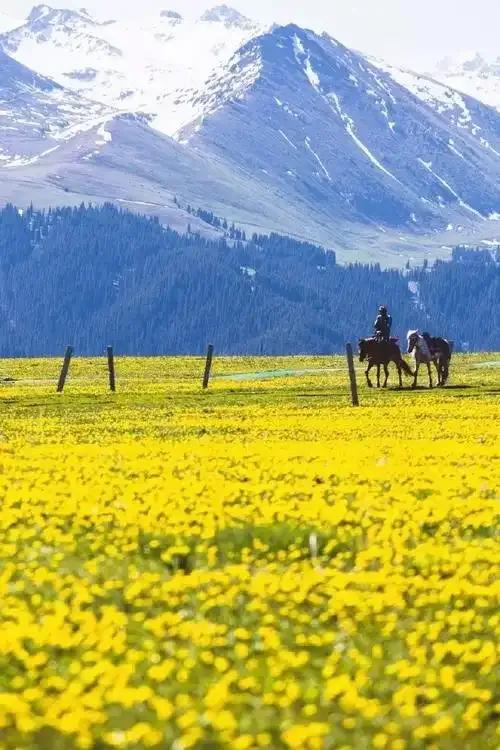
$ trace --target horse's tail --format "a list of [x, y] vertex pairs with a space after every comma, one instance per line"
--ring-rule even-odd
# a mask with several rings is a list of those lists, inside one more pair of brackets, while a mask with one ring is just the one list
[[436, 341], [440, 349], [440, 354], [442, 358], [446, 359], [447, 362], [451, 361], [452, 355], [454, 348], [454, 342], [443, 338], [437, 338]]
[[444, 360], [442, 363], [442, 374], [441, 372], [442, 385], [445, 385], [448, 380], [449, 376], [449, 360]]
[[405, 360], [401, 357], [400, 361], [399, 359], [399, 364], [401, 368], [405, 373], [406, 374], [412, 377], [414, 377], [414, 373], [410, 367]]

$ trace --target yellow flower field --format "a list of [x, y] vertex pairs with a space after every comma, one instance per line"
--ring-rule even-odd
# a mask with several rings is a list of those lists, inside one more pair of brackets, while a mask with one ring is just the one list
[[[499, 746], [500, 556], [498, 542], [500, 375], [499, 354], [454, 357], [450, 389], [367, 391], [359, 371], [361, 408], [350, 407], [344, 358], [216, 359], [210, 390], [200, 390], [203, 360], [193, 358], [117, 359], [118, 393], [107, 393], [106, 360], [74, 359], [64, 394], [55, 393], [60, 360], [0, 360], [0, 398], [0, 750], [69, 750], [73, 748], [245, 749], [349, 750], [483, 750]], [[276, 369], [304, 371], [300, 374], [260, 380], [225, 380], [227, 374]]]

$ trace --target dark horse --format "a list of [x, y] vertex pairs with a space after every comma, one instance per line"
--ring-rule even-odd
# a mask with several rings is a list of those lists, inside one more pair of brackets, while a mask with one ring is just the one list
[[373, 387], [369, 374], [372, 367], [377, 366], [377, 387], [380, 387], [380, 366], [384, 366], [385, 379], [382, 387], [386, 388], [389, 375], [388, 365], [391, 361], [396, 365], [399, 377], [399, 387], [401, 388], [403, 384], [402, 379], [402, 370], [409, 376], [414, 377], [414, 373], [403, 358], [397, 340], [393, 339], [386, 341], [379, 340], [375, 338], [369, 338], [359, 340], [359, 358], [361, 362], [368, 360], [368, 366], [365, 372], [369, 388]]

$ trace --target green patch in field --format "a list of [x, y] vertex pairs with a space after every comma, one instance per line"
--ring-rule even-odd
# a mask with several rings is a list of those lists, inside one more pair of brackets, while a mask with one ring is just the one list
[[500, 360], [492, 360], [494, 361], [490, 361], [479, 363], [472, 365], [473, 369], [480, 368], [496, 368], [500, 367]]
[[315, 369], [299, 369], [295, 370], [289, 369], [271, 370], [256, 372], [236, 373], [227, 375], [215, 376], [212, 378], [215, 380], [223, 380], [244, 381], [261, 380], [286, 377], [298, 376], [302, 376], [310, 374], [320, 374], [332, 372], [337, 372], [345, 368], [319, 368]]

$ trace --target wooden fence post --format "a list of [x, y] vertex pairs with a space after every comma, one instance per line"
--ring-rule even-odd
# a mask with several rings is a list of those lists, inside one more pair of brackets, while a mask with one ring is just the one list
[[65, 355], [59, 379], [57, 389], [58, 394], [63, 391], [68, 373], [73, 352], [73, 347], [69, 346], [68, 345]]
[[355, 407], [359, 406], [358, 390], [357, 387], [356, 374], [354, 364], [353, 351], [352, 346], [349, 342], [346, 346], [346, 350], [348, 366], [350, 382], [351, 393], [352, 399], [352, 405]]
[[211, 343], [208, 347], [206, 362], [204, 375], [203, 380], [203, 389], [205, 390], [208, 388], [211, 372], [214, 351], [214, 347]]
[[108, 369], [109, 375], [109, 384], [111, 392], [116, 392], [116, 384], [115, 369], [114, 360], [113, 347], [109, 346], [107, 348]]

